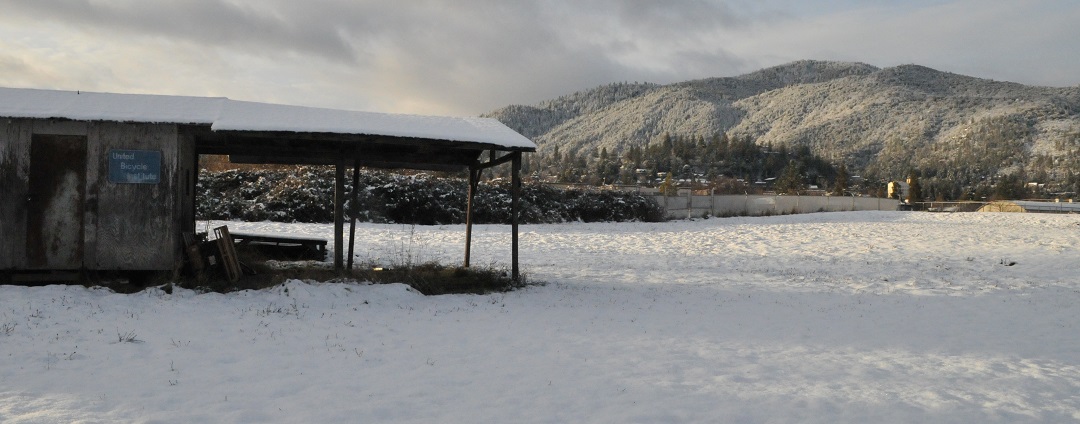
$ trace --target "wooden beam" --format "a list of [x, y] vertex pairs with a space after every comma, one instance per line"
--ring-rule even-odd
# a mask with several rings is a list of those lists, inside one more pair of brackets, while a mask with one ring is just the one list
[[236, 155], [250, 161], [272, 160], [278, 162], [306, 160], [311, 161], [331, 161], [340, 158], [360, 159], [363, 166], [365, 161], [403, 164], [406, 169], [410, 164], [467, 166], [475, 163], [479, 154], [485, 151], [518, 151], [512, 148], [493, 148], [482, 144], [460, 143], [440, 143], [423, 139], [393, 139], [380, 142], [362, 139], [350, 140], [328, 136], [303, 139], [281, 135], [257, 133], [222, 135], [214, 139], [200, 139], [196, 146], [200, 153]]
[[469, 170], [467, 200], [466, 221], [466, 234], [465, 249], [464, 268], [470, 267], [472, 232], [474, 201], [480, 177], [482, 170], [477, 168], [472, 168]]
[[351, 199], [350, 205], [352, 210], [350, 214], [350, 228], [348, 254], [347, 268], [350, 272], [353, 268], [353, 264], [355, 240], [356, 215], [358, 199], [359, 171], [359, 161], [354, 161], [353, 168]]
[[[192, 202], [190, 206], [190, 213], [193, 220], [192, 224], [193, 225], [198, 221], [193, 221], [198, 215], [198, 200], [199, 194], [197, 190], [200, 177], [200, 155], [195, 151], [191, 151], [194, 156], [192, 173], [193, 172], [192, 190], [196, 190], [196, 192], [191, 196]], [[216, 194], [209, 194], [212, 196]]]
[[335, 166], [334, 214], [335, 244], [335, 254], [334, 263], [335, 271], [340, 273], [343, 269], [344, 244], [343, 225], [344, 227], [343, 205], [345, 193], [344, 192], [345, 166], [343, 162], [338, 162]]
[[386, 154], [381, 155], [385, 157], [395, 157], [399, 160], [383, 160], [372, 154], [362, 159], [353, 157], [349, 154], [338, 152], [323, 152], [322, 154], [303, 157], [289, 156], [285, 153], [253, 155], [242, 155], [232, 154], [228, 156], [231, 163], [257, 164], [315, 165], [333, 165], [343, 158], [358, 160], [361, 166], [388, 169], [410, 169], [453, 172], [457, 172], [465, 169], [475, 162], [475, 155], [456, 157], [445, 156], [439, 157], [430, 156], [426, 157], [416, 157], [403, 153], [395, 156]]
[[511, 153], [512, 159], [512, 199], [511, 210], [512, 242], [512, 279], [516, 282], [520, 281], [519, 262], [519, 238], [518, 234], [519, 226], [519, 201], [521, 189], [521, 179], [520, 175], [522, 163], [522, 157], [521, 152]]
[[341, 142], [349, 144], [363, 144], [369, 146], [383, 145], [406, 146], [441, 149], [446, 148], [482, 151], [489, 150], [535, 152], [534, 148], [520, 147], [510, 147], [484, 142], [442, 139], [436, 138], [391, 136], [364, 134], [351, 134], [308, 132], [233, 130], [226, 131], [214, 131], [207, 136], [200, 137], [201, 144], [209, 146], [214, 145], [227, 145], [235, 143], [237, 138], [255, 138], [305, 142]]
[[488, 162], [475, 165], [479, 169], [485, 169], [504, 164], [512, 160], [515, 153], [508, 154], [503, 156], [499, 158], [494, 158], [494, 151], [492, 151], [492, 155]]

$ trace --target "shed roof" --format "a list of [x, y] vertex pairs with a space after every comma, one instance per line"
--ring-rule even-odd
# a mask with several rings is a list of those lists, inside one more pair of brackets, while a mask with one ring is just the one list
[[372, 135], [480, 143], [506, 148], [510, 150], [535, 150], [535, 143], [496, 120], [491, 118], [430, 116], [400, 114], [392, 114], [316, 108], [238, 101], [225, 100], [221, 113], [212, 126], [213, 131], [259, 131]]
[[364, 136], [381, 136], [417, 140], [476, 143], [507, 151], [536, 151], [535, 143], [496, 120], [489, 118], [428, 116], [354, 111], [238, 101], [222, 97], [201, 97], [107, 93], [11, 88], [0, 88], [0, 117], [23, 118], [59, 118], [77, 120], [209, 125], [211, 131], [242, 132], [329, 134]]

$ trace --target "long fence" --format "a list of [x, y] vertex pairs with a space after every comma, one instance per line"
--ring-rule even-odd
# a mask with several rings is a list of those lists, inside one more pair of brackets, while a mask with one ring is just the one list
[[842, 211], [890, 210], [897, 210], [900, 201], [894, 199], [867, 197], [841, 196], [799, 196], [777, 195], [701, 195], [684, 194], [677, 196], [654, 195], [656, 201], [667, 210], [667, 217], [677, 219], [710, 216], [753, 216]]

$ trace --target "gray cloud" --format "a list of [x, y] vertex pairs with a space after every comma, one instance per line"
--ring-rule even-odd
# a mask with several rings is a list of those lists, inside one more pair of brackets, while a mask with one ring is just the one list
[[1063, 86], [1080, 84], [1080, 52], [1070, 41], [1080, 38], [1080, 27], [1072, 23], [1080, 21], [1080, 4], [1060, 1], [1043, 1], [1021, 2], [959, 0], [948, 2], [937, 2], [921, 7], [886, 7], [882, 6], [862, 8], [800, 20], [778, 27], [763, 40], [754, 41], [765, 48], [786, 58], [802, 54], [824, 59], [858, 60], [881, 66], [893, 66], [906, 63], [913, 63], [978, 77], [1006, 80], [1028, 84]]
[[266, 52], [283, 51], [320, 55], [328, 58], [354, 60], [353, 50], [341, 32], [340, 22], [323, 20], [326, 16], [334, 17], [333, 10], [317, 11], [304, 7], [304, 2], [232, 2], [224, 0], [156, 1], [35, 0], [30, 2], [9, 0], [0, 2], [7, 13], [21, 13], [33, 19], [59, 22], [95, 32], [105, 32], [143, 37], [163, 37], [214, 46], [228, 46], [255, 47]]
[[316, 0], [195, 0], [160, 2], [136, 0], [0, 0], [0, 44], [2, 48], [0, 84], [35, 85], [50, 88], [90, 87], [97, 89], [201, 95], [224, 95], [239, 99], [397, 112], [473, 115], [512, 103], [529, 104], [606, 83], [621, 81], [667, 82], [737, 74], [798, 59], [855, 60], [883, 66], [914, 62], [950, 71], [1037, 84], [1070, 85], [1079, 83], [1080, 57], [1071, 41], [1080, 38], [1080, 6], [1064, 0], [1017, 2], [978, 0], [915, 0], [908, 2], [839, 0], [825, 4], [788, 0], [691, 0], [660, 2], [647, 0], [513, 1], [481, 0], [436, 1]]

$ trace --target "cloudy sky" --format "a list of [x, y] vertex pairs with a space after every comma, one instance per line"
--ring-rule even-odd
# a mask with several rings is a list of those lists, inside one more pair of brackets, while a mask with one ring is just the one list
[[510, 104], [530, 104], [615, 81], [666, 83], [715, 76], [732, 76], [800, 59], [858, 61], [881, 67], [912, 63], [972, 76], [1047, 86], [1073, 86], [1080, 83], [1080, 2], [1073, 0], [549, 0], [0, 0], [0, 86], [137, 93], [225, 96], [233, 99], [384, 112], [472, 116]]

